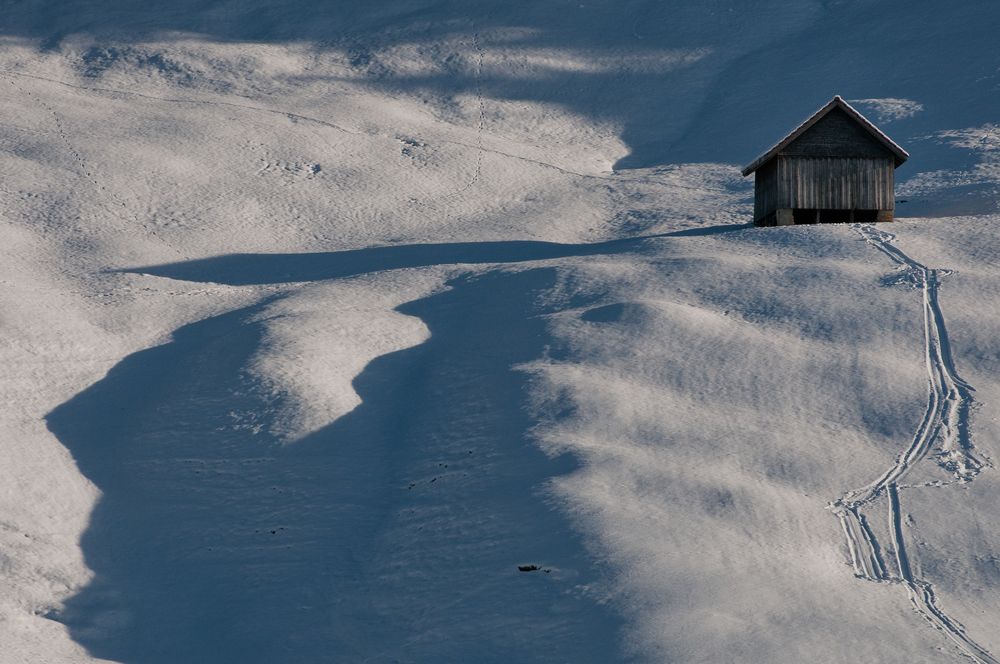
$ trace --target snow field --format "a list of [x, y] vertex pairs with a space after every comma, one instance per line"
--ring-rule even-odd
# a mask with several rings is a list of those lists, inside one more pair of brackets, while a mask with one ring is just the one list
[[[830, 501], [879, 478], [912, 441], [928, 399], [921, 293], [899, 280], [892, 261], [847, 227], [746, 230], [750, 186], [737, 166], [834, 93], [860, 100], [915, 157], [900, 173], [901, 215], [980, 215], [895, 223], [894, 247], [941, 275], [938, 294], [958, 374], [973, 387], [972, 440], [986, 464], [997, 458], [997, 246], [995, 238], [995, 47], [986, 3], [936, 10], [927, 3], [636, 3], [615, 5], [380, 3], [369, 8], [330, 2], [312, 14], [256, 4], [174, 5], [139, 11], [112, 3], [4, 8], [0, 80], [0, 326], [0, 430], [6, 454], [0, 477], [2, 661], [462, 661], [474, 653], [478, 661], [969, 661], [912, 607], [903, 584], [859, 580]], [[937, 605], [988, 653], [997, 654], [996, 473], [988, 464], [971, 484], [901, 491], [900, 521], [913, 575], [933, 585]], [[929, 461], [914, 466], [910, 480], [948, 479]], [[872, 526], [888, 542], [892, 525], [878, 510]]]

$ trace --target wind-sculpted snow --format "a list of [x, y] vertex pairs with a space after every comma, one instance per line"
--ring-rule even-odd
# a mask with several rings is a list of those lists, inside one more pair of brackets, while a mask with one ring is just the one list
[[[869, 486], [848, 492], [830, 505], [842, 524], [856, 576], [871, 581], [904, 585], [915, 609], [930, 623], [942, 631], [969, 657], [980, 664], [997, 664], [998, 660], [966, 633], [961, 623], [938, 605], [932, 584], [914, 575], [908, 552], [900, 492], [914, 490], [945, 490], [948, 485], [970, 483], [986, 465], [974, 455], [970, 429], [970, 414], [974, 405], [973, 390], [959, 375], [955, 367], [943, 314], [938, 299], [940, 278], [951, 272], [929, 268], [908, 256], [894, 244], [895, 235], [869, 226], [855, 226], [864, 240], [890, 258], [901, 272], [894, 283], [907, 283], [921, 291], [928, 390], [928, 400], [925, 412], [907, 448], [897, 457], [896, 462]], [[916, 465], [926, 460], [934, 462], [950, 477], [946, 480], [906, 485], [905, 481]], [[885, 547], [877, 538], [866, 513], [887, 502], [890, 542]], [[887, 564], [886, 558], [891, 552], [892, 562]]]
[[128, 356], [94, 385], [50, 413], [46, 421], [102, 495], [81, 545], [95, 578], [51, 615], [94, 655], [126, 662], [174, 663], [367, 661], [606, 662], [617, 657], [619, 620], [601, 600], [596, 566], [547, 496], [546, 481], [576, 467], [568, 457], [547, 459], [527, 437], [531, 422], [522, 407], [526, 377], [511, 368], [553, 350], [545, 332], [545, 303], [538, 297], [553, 287], [557, 271], [544, 268], [463, 276], [450, 281], [448, 290], [401, 305], [398, 312], [422, 319], [431, 333], [424, 343], [376, 358], [352, 382], [363, 400], [355, 410], [291, 445], [283, 445], [269, 434], [269, 419], [281, 409], [245, 372], [262, 339], [276, 298], [176, 329], [169, 343]]
[[[0, 2], [0, 439], [0, 661], [89, 663], [102, 654], [126, 662], [502, 661], [843, 662], [927, 662], [964, 656], [900, 600], [905, 585], [921, 612], [982, 662], [999, 649], [997, 473], [974, 473], [999, 452], [1000, 284], [996, 218], [898, 224], [921, 253], [962, 272], [948, 283], [947, 319], [964, 376], [977, 387], [976, 448], [966, 447], [972, 394], [955, 372], [936, 298], [940, 271], [903, 268], [898, 274], [930, 297], [934, 413], [924, 413], [922, 342], [912, 324], [917, 302], [902, 289], [879, 287], [882, 260], [847, 227], [747, 229], [753, 189], [738, 168], [834, 93], [864, 102], [914, 156], [898, 173], [901, 215], [977, 214], [997, 206], [996, 2], [721, 0], [532, 1], [348, 0], [136, 3], [118, 0]], [[846, 537], [824, 508], [861, 478], [881, 480], [841, 506]]]

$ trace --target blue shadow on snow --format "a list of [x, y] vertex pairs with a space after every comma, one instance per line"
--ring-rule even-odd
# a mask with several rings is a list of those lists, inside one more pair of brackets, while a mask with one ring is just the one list
[[[352, 383], [363, 402], [352, 412], [295, 444], [282, 445], [267, 432], [277, 402], [244, 372], [262, 340], [262, 316], [273, 299], [179, 328], [168, 343], [128, 356], [98, 382], [48, 414], [47, 424], [102, 493], [81, 544], [94, 578], [55, 615], [94, 656], [132, 663], [395, 661], [473, 661], [483, 662], [620, 661], [620, 618], [582, 591], [600, 577], [580, 538], [543, 494], [547, 480], [576, 468], [569, 458], [547, 459], [529, 437], [532, 421], [524, 407], [527, 377], [511, 367], [559, 351], [550, 338], [536, 296], [554, 284], [555, 269], [542, 268], [458, 278], [448, 291], [400, 306], [399, 311], [423, 319], [432, 334], [424, 344], [374, 359]], [[228, 281], [255, 284], [250, 272], [238, 268]], [[521, 563], [538, 563], [544, 570], [519, 572]], [[216, 265], [229, 269], [233, 259], [224, 257]], [[289, 268], [279, 257], [275, 275]], [[320, 260], [306, 268], [318, 277]]]
[[587, 244], [567, 244], [539, 241], [507, 241], [400, 245], [317, 253], [263, 254], [232, 254], [163, 265], [129, 268], [118, 271], [139, 273], [188, 281], [243, 285], [301, 282], [349, 277], [377, 271], [441, 265], [518, 263], [562, 258], [617, 254], [641, 250], [648, 241], [663, 238], [705, 236], [729, 233], [753, 228], [750, 224], [704, 226], [666, 233]]

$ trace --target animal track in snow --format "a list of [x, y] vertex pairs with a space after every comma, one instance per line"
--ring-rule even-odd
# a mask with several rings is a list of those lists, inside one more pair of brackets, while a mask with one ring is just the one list
[[[968, 636], [962, 624], [944, 612], [938, 605], [932, 584], [914, 575], [908, 557], [900, 494], [902, 490], [938, 488], [951, 484], [971, 482], [987, 464], [974, 456], [970, 430], [970, 413], [974, 403], [973, 388], [960, 377], [955, 367], [944, 318], [938, 300], [939, 277], [952, 273], [946, 270], [931, 269], [909, 257], [892, 243], [896, 236], [870, 226], [854, 225], [863, 239], [891, 259], [902, 273], [885, 284], [910, 283], [922, 292], [926, 366], [928, 375], [928, 401], [924, 415], [907, 448], [897, 457], [896, 462], [868, 486], [849, 491], [829, 505], [840, 520], [856, 576], [870, 581], [904, 585], [916, 611], [931, 624], [942, 631], [968, 657], [979, 664], [1000, 664], [999, 660]], [[892, 559], [887, 562], [887, 554], [870, 525], [866, 512], [882, 496], [888, 499]], [[952, 477], [950, 481], [903, 484], [903, 480], [917, 464], [929, 458]]]
[[474, 73], [474, 91], [478, 108], [478, 117], [476, 127], [476, 141], [474, 147], [476, 154], [476, 159], [472, 175], [464, 184], [454, 191], [441, 197], [441, 201], [446, 202], [453, 199], [459, 199], [475, 187], [481, 177], [485, 150], [484, 136], [486, 129], [486, 103], [482, 80], [485, 52], [481, 45], [479, 32], [474, 29], [470, 41], [472, 47], [476, 54], [475, 58], [476, 62]]
[[292, 162], [280, 160], [271, 160], [261, 159], [261, 165], [257, 171], [257, 175], [277, 175], [281, 177], [289, 184], [299, 180], [307, 179], [311, 179], [323, 172], [320, 163], [308, 162]]
[[433, 150], [429, 148], [428, 144], [415, 138], [397, 137], [397, 140], [400, 144], [400, 154], [408, 158], [416, 164], [423, 165], [429, 163], [433, 154]]
[[[71, 157], [77, 177], [88, 182], [99, 195], [94, 201], [105, 212], [132, 225], [148, 227], [151, 235], [159, 238], [156, 230], [149, 228], [149, 224], [131, 209], [126, 200], [103, 182], [97, 170], [77, 147], [71, 136], [72, 131], [67, 129], [63, 116], [37, 94], [20, 83], [16, 74], [3, 72], [9, 74], [8, 82], [24, 96], [32, 101], [52, 118], [52, 125], [55, 133]], [[178, 256], [183, 254], [170, 244], [166, 243]]]

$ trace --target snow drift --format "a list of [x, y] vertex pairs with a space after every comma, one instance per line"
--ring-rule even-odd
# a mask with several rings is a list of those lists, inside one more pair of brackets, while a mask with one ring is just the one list
[[[281, 3], [181, 2], [154, 9], [116, 1], [51, 3], [0, 4], [0, 175], [3, 468], [0, 516], [2, 661], [238, 662], [387, 661], [995, 661], [1000, 613], [997, 524], [998, 284], [995, 6], [981, 1], [943, 8], [931, 2], [481, 2]], [[738, 169], [834, 93], [853, 101], [914, 155], [899, 172], [894, 239], [847, 227], [747, 228], [751, 188]]]

